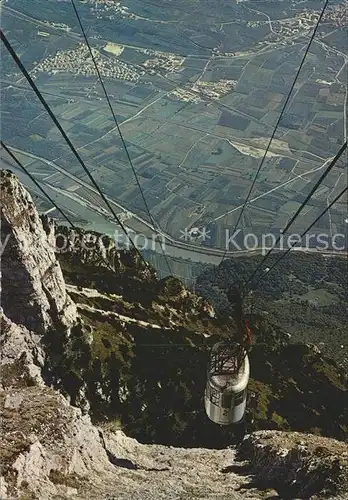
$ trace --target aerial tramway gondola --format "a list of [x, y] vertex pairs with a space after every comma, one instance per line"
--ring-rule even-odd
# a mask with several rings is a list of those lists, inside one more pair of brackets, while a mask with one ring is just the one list
[[210, 420], [219, 425], [228, 425], [241, 423], [244, 419], [246, 407], [247, 395], [247, 387], [249, 380], [250, 368], [248, 355], [251, 345], [251, 333], [249, 321], [244, 315], [242, 295], [238, 287], [234, 286], [229, 289], [227, 295], [233, 309], [233, 317], [235, 321], [237, 330], [235, 337], [219, 342], [213, 346], [210, 355], [207, 371], [207, 380], [204, 398], [206, 414]]

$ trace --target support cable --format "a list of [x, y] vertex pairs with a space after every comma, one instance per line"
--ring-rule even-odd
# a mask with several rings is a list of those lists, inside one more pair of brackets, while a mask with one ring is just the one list
[[67, 135], [53, 112], [39, 90], [15, 52], [2, 30], [0, 30], [1, 35], [1, 39], [13, 59], [22, 72], [31, 87], [49, 115], [59, 130], [70, 149], [73, 153], [102, 199], [116, 221], [130, 241], [135, 251], [140, 257], [147, 268], [148, 264], [143, 257], [128, 234], [127, 230], [122, 222], [118, 217], [111, 205], [88, 169]]
[[[300, 236], [302, 238], [320, 219], [325, 213], [329, 211], [332, 206], [348, 191], [348, 187], [346, 187], [346, 188], [342, 190], [340, 194], [338, 194], [335, 198], [315, 220]], [[294, 242], [287, 251], [283, 253], [277, 261], [266, 271], [264, 273], [258, 280], [257, 283], [258, 283], [275, 268], [282, 259], [290, 252], [293, 247], [297, 245], [298, 242]]]
[[13, 160], [20, 168], [30, 179], [47, 199], [48, 199], [56, 209], [69, 224], [73, 229], [77, 229], [76, 227], [70, 219], [60, 208], [56, 203], [50, 196], [42, 187], [33, 176], [27, 169], [10, 150], [6, 144], [1, 140], [1, 145], [8, 154]]
[[[137, 174], [127, 147], [122, 133], [115, 113], [108, 94], [103, 80], [96, 60], [91, 47], [82, 22], [79, 13], [75, 4], [74, 0], [70, 0], [79, 24], [82, 33], [90, 55], [97, 73], [97, 75], [104, 93], [106, 99], [115, 124], [128, 160], [144, 203], [147, 212], [151, 222], [154, 228], [158, 228], [161, 230], [158, 225], [155, 221], [151, 213], [148, 205], [142, 188]], [[162, 242], [159, 242], [164, 257], [170, 274], [172, 273], [167, 257], [162, 246]]]
[[[284, 104], [275, 126], [272, 134], [260, 164], [254, 177], [253, 181], [239, 215], [236, 223], [234, 228], [233, 235], [236, 231], [252, 192], [256, 181], [266, 158], [272, 142], [275, 136], [277, 130], [286, 108], [292, 94], [294, 88], [299, 76], [308, 54], [309, 50], [314, 39], [320, 23], [322, 19], [328, 4], [329, 0], [325, 0], [325, 3], [322, 10], [318, 20], [312, 34], [299, 67]], [[227, 247], [221, 261], [223, 261], [227, 253]]]

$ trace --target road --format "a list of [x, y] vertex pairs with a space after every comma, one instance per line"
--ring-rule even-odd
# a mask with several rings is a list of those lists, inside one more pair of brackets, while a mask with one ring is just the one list
[[[21, 153], [31, 158], [44, 162], [55, 170], [59, 172], [68, 177], [81, 186], [86, 188], [90, 190], [94, 193], [98, 195], [99, 194], [97, 190], [86, 182], [80, 179], [55, 163], [54, 162], [11, 146], [11, 150]], [[140, 217], [136, 214], [131, 212], [118, 203], [113, 199], [106, 195], [107, 200], [118, 208], [122, 211], [126, 213], [131, 213], [132, 217], [142, 223], [145, 227], [149, 229], [153, 232], [159, 232], [150, 223]], [[93, 205], [95, 211], [104, 216], [111, 217], [107, 210], [100, 206]], [[173, 239], [168, 235], [162, 234], [168, 239]], [[53, 186], [49, 186], [53, 189], [57, 189]], [[41, 180], [40, 182], [44, 184]], [[61, 192], [64, 191], [60, 189]]]
[[[144, 111], [157, 102], [167, 95], [170, 91], [166, 92], [162, 92], [161, 95], [153, 100], [141, 109], [133, 116], [119, 123], [120, 128], [127, 123], [135, 119], [143, 113]], [[103, 139], [110, 134], [116, 131], [117, 135], [118, 133], [117, 125], [109, 130], [101, 136], [96, 139], [77, 148], [76, 147], [77, 151], [78, 151], [87, 147]], [[55, 161], [56, 161], [60, 158], [56, 158]]]
[[[207, 132], [204, 130], [191, 124], [190, 125], [184, 122], [178, 122], [178, 121], [155, 118], [151, 116], [151, 121], [160, 123], [174, 125], [172, 126], [183, 128], [190, 130], [201, 132], [202, 134], [206, 134], [212, 137], [218, 138], [229, 142], [230, 139], [235, 141], [242, 145], [249, 147], [254, 147], [258, 148], [262, 147], [258, 144], [255, 144], [253, 138], [247, 138], [249, 137], [242, 138], [238, 136], [234, 136], [230, 133], [228, 137], [217, 133], [211, 132]], [[285, 149], [281, 154], [282, 157], [294, 159], [299, 160], [303, 162], [311, 162], [312, 160], [298, 156], [294, 153], [303, 153], [314, 157], [314, 161], [319, 160], [323, 161], [323, 158], [311, 152], [302, 150], [292, 151], [289, 152], [293, 154], [288, 154]], [[131, 117], [126, 121], [132, 121], [136, 117]], [[272, 152], [272, 143], [269, 151]]]
[[[293, 182], [299, 178], [304, 178], [302, 177], [309, 174], [314, 173], [324, 168], [334, 157], [330, 157], [325, 161], [323, 165], [319, 167], [297, 175], [293, 178], [277, 186], [276, 187], [249, 200], [248, 205], [249, 205], [275, 191]], [[223, 214], [211, 220], [209, 223], [215, 222], [240, 209], [244, 206], [242, 204]]]
[[260, 15], [262, 15], [266, 17], [270, 28], [270, 30], [273, 34], [274, 32], [271, 19], [268, 15], [263, 12], [257, 10], [250, 7], [247, 7], [247, 9], [256, 13]]
[[[345, 175], [342, 171], [338, 177], [333, 188], [332, 189], [329, 193], [327, 197], [326, 202], [327, 206], [329, 206], [331, 200], [330, 199], [333, 195], [339, 183], [342, 176]], [[333, 236], [332, 223], [331, 212], [329, 208], [328, 212], [329, 220], [329, 225], [331, 237]]]
[[[160, 233], [165, 237], [167, 242], [172, 244], [174, 248], [184, 249], [189, 253], [221, 256], [221, 251], [214, 249], [197, 250], [197, 247], [188, 243], [179, 242], [166, 233]], [[97, 194], [97, 190], [67, 171], [52, 161], [47, 160], [14, 148], [15, 151], [19, 151], [31, 157], [44, 162], [64, 175], [69, 177], [78, 184], [92, 191]], [[251, 204], [268, 195], [303, 177], [316, 172], [324, 167], [331, 159], [327, 159], [323, 165], [312, 169], [302, 174], [297, 175], [291, 179], [250, 200], [249, 203]], [[166, 92], [162, 91], [160, 95], [155, 98], [132, 116], [120, 123], [121, 127], [138, 118], [151, 106], [166, 96], [170, 91]], [[19, 17], [37, 25], [41, 25], [47, 28], [47, 24], [32, 17], [21, 13], [5, 5], [3, 9], [11, 14]], [[344, 62], [336, 76], [337, 79], [347, 64], [348, 58], [345, 54], [327, 45], [322, 41], [315, 41], [327, 49], [343, 57]], [[272, 51], [279, 45], [275, 43], [270, 47], [266, 47], [255, 52], [246, 53], [235, 56], [235, 58], [245, 58]], [[133, 212], [132, 217], [144, 226], [144, 231], [148, 232], [157, 230], [150, 224]], [[249, 115], [215, 100], [210, 100], [220, 108], [231, 110], [252, 119], [257, 122], [257, 120]], [[81, 41], [81, 33], [68, 32], [64, 32], [64, 36], [70, 37], [75, 40]], [[118, 127], [114, 127], [99, 138], [79, 148], [80, 149], [84, 148], [98, 141], [114, 131]], [[239, 209], [243, 206], [241, 205], [209, 221], [212, 222], [217, 221], [231, 213]], [[103, 216], [110, 218], [107, 214], [106, 210], [99, 206], [95, 206], [94, 209]], [[185, 158], [179, 166], [182, 167], [185, 160], [198, 142], [204, 138], [202, 137], [195, 142], [186, 154]], [[123, 211], [128, 211], [121, 205], [111, 198], [107, 197], [109, 201]], [[183, 124], [175, 123], [175, 125], [205, 133], [197, 128]], [[252, 10], [267, 17], [271, 31], [273, 31], [272, 22], [268, 15], [251, 8]], [[175, 87], [180, 87], [180, 84], [158, 74]], [[346, 114], [347, 110], [345, 105], [344, 116], [345, 135], [347, 134], [346, 130], [347, 122]], [[209, 133], [207, 135], [221, 138], [228, 141], [230, 140], [217, 134]], [[122, 44], [127, 47], [137, 49], [142, 48], [137, 46]], [[50, 26], [50, 29], [56, 30], [61, 34], [61, 29]], [[207, 69], [211, 58], [207, 58], [208, 60], [203, 72]], [[345, 97], [345, 104], [347, 105], [348, 90]], [[107, 40], [99, 39], [95, 39], [101, 42], [107, 42]], [[217, 56], [216, 59], [225, 58], [225, 56]], [[189, 90], [192, 92], [200, 95], [200, 92]], [[133, 221], [128, 221], [130, 228]], [[262, 123], [264, 127], [268, 126], [264, 123]], [[201, 58], [204, 56], [195, 56]]]
[[[336, 82], [341, 83], [339, 84], [344, 83], [339, 80], [339, 76], [343, 70], [348, 64], [348, 58], [347, 54], [344, 53], [335, 48], [328, 45], [324, 42], [320, 40], [315, 40], [316, 43], [320, 45], [325, 49], [334, 53], [342, 57], [344, 62], [343, 63], [341, 67], [335, 76], [335, 78]], [[347, 140], [347, 104], [348, 92], [348, 88], [346, 85], [346, 91], [344, 105], [343, 109], [344, 117], [344, 127], [343, 132], [345, 140]]]
[[[183, 259], [201, 263], [218, 265], [225, 253], [223, 249], [217, 249], [194, 245], [190, 243], [175, 240], [168, 235], [165, 235], [165, 253], [170, 257]], [[115, 233], [115, 223], [110, 220], [110, 217], [106, 217], [104, 209], [100, 209], [100, 207], [94, 206], [91, 208], [104, 217], [105, 222], [99, 223], [90, 222], [86, 224], [80, 224], [87, 230], [93, 230], [113, 237]], [[229, 252], [224, 256], [226, 258], [257, 255], [262, 253], [262, 248], [255, 248], [255, 250], [244, 250]], [[132, 214], [137, 221], [142, 222], [144, 230], [141, 234], [151, 238], [152, 235], [158, 234], [158, 231], [153, 229], [150, 224], [134, 214]], [[326, 251], [303, 249], [295, 249], [299, 251], [313, 252], [317, 251], [325, 255], [347, 256], [345, 252]], [[162, 252], [161, 244], [157, 241], [148, 239], [151, 245], [150, 249], [161, 254]], [[83, 181], [70, 174], [69, 176], [81, 185], [95, 192], [96, 191]], [[131, 236], [135, 235], [141, 233], [132, 228], [132, 220], [127, 220], [126, 228], [132, 231]], [[117, 203], [109, 197], [107, 197], [109, 201], [122, 210], [127, 210]], [[49, 160], [44, 161], [55, 169], [58, 166], [52, 164]], [[81, 206], [82, 210], [80, 215], [83, 220], [83, 207]], [[35, 158], [35, 154], [30, 156]], [[64, 170], [59, 167], [59, 171]], [[16, 168], [12, 169], [16, 172]], [[20, 151], [14, 148], [15, 151]]]
[[[16, 148], [11, 148], [15, 151], [26, 155], [37, 160], [42, 161], [57, 171], [68, 177], [78, 184], [92, 191], [96, 194], [98, 194], [97, 190], [86, 182], [80, 179], [63, 168], [53, 161], [48, 160], [38, 156]], [[271, 193], [276, 191], [289, 184], [297, 179], [315, 172], [325, 167], [325, 165], [333, 158], [329, 158], [323, 165], [319, 167], [298, 175], [282, 184], [250, 200], [249, 203], [251, 204], [261, 198], [266, 196]], [[145, 226], [144, 231], [149, 230], [157, 233], [158, 229], [153, 227], [150, 223], [131, 211], [131, 216]], [[128, 213], [128, 210], [112, 198], [107, 195], [107, 199], [121, 210]], [[239, 209], [243, 206], [241, 205], [234, 208], [231, 211], [211, 220], [210, 223], [214, 222]], [[159, 233], [164, 236], [167, 241], [174, 243], [176, 240], [166, 232], [162, 231]], [[107, 211], [103, 208], [99, 206], [95, 206], [95, 210], [102, 215], [107, 215]], [[131, 220], [127, 223], [131, 228]], [[180, 245], [185, 245], [187, 244], [180, 243]], [[189, 245], [189, 248], [193, 246], [194, 245]]]
[[1, 8], [5, 13], [7, 12], [11, 15], [20, 19], [23, 19], [32, 24], [43, 27], [47, 29], [49, 28], [53, 30], [58, 32], [61, 37], [63, 31], [65, 36], [71, 38], [75, 40], [81, 40], [81, 34], [71, 31], [67, 31], [61, 28], [58, 28], [47, 23], [39, 20], [31, 16], [29, 16], [8, 6], [2, 3]]

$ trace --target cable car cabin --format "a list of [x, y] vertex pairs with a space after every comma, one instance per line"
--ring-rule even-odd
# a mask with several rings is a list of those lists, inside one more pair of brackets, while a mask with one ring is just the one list
[[237, 424], [243, 420], [246, 407], [247, 388], [250, 370], [248, 357], [246, 352], [242, 346], [236, 343], [224, 342], [219, 342], [213, 346], [210, 357], [207, 373], [207, 381], [205, 393], [205, 407], [208, 418], [217, 424], [224, 425]]

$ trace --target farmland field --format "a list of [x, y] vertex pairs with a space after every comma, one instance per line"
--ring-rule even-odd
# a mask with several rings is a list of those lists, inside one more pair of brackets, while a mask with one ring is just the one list
[[[184, 228], [205, 227], [210, 231], [209, 247], [224, 250], [226, 229], [234, 226], [278, 120], [319, 14], [318, 1], [255, 2], [220, 1], [220, 9], [214, 8], [215, 0], [179, 0], [164, 2], [142, 0], [104, 1], [86, 0], [77, 4], [132, 162], [132, 169], [69, 2], [53, 0], [11, 0], [1, 3], [3, 30], [97, 182], [119, 212], [131, 211], [129, 226], [148, 230], [152, 223], [147, 208], [163, 232], [178, 243]], [[248, 206], [240, 222], [240, 229], [258, 234], [282, 229], [346, 139], [347, 77], [347, 57], [344, 50], [348, 27], [342, 22], [348, 1], [332, 1], [318, 29], [251, 193]], [[1, 62], [2, 140], [10, 146], [38, 181], [55, 196], [76, 222], [90, 220], [93, 225], [111, 224], [111, 219], [85, 173], [5, 49]], [[347, 170], [343, 155], [291, 230], [296, 233], [312, 222], [347, 183]], [[345, 233], [347, 229], [345, 199], [341, 200], [312, 230]], [[29, 188], [34, 190], [43, 211], [53, 208], [22, 175]], [[143, 190], [147, 205], [139, 191], [138, 182]], [[6, 153], [1, 152], [3, 160], [9, 162]], [[202, 245], [196, 239], [191, 245]], [[180, 273], [186, 267], [180, 262]]]

